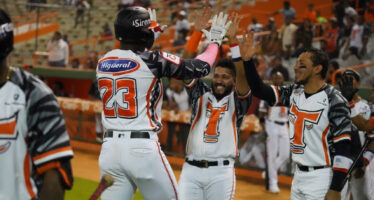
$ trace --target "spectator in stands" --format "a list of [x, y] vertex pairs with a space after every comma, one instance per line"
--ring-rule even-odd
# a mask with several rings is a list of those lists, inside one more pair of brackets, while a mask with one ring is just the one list
[[187, 19], [187, 13], [183, 10], [181, 10], [178, 14], [178, 15], [175, 27], [175, 39], [177, 39], [180, 32], [188, 32], [190, 29], [190, 24]]
[[273, 56], [280, 55], [281, 53], [281, 41], [279, 37], [278, 36], [278, 32], [276, 29], [272, 29], [270, 34], [265, 36], [262, 37], [264, 37], [262, 40], [262, 51], [264, 55], [265, 60], [268, 62], [272, 59], [275, 57]]
[[173, 45], [174, 46], [180, 46], [185, 45], [186, 41], [186, 39], [187, 31], [180, 31], [179, 33], [178, 31], [177, 38], [174, 40]]
[[102, 36], [100, 37], [108, 37], [113, 36], [113, 32], [111, 28], [107, 22], [102, 26], [102, 31], [100, 35]]
[[280, 56], [276, 56], [269, 64], [269, 66], [266, 71], [265, 74], [266, 79], [269, 80], [271, 79], [271, 76], [273, 71], [277, 71], [283, 74], [284, 81], [289, 81], [289, 74], [288, 69], [283, 66], [282, 63], [282, 58]]
[[338, 57], [339, 52], [338, 49], [338, 42], [339, 32], [337, 19], [334, 17], [330, 19], [329, 27], [325, 30], [324, 39], [325, 39], [327, 43], [326, 46], [326, 50], [328, 54], [330, 59]]
[[339, 27], [343, 27], [344, 25], [343, 20], [345, 16], [345, 12], [344, 3], [345, 0], [339, 0], [333, 7], [333, 11], [337, 20], [338, 25]]
[[67, 66], [69, 57], [69, 48], [67, 44], [62, 38], [62, 36], [60, 32], [55, 32], [52, 38], [48, 43], [47, 46], [47, 50], [49, 54], [48, 58], [48, 62], [49, 66], [59, 67], [63, 67]]
[[74, 28], [76, 28], [79, 23], [83, 23], [84, 21], [84, 14], [85, 10], [90, 8], [90, 5], [86, 2], [88, 1], [82, 0], [77, 0], [79, 1], [75, 4], [76, 10], [76, 14]]
[[344, 15], [343, 22], [346, 26], [347, 24], [345, 23], [347, 23], [346, 19], [350, 17], [354, 18], [358, 15], [357, 14], [356, 10], [352, 7], [350, 5], [349, 1], [345, 0], [343, 4], [344, 10]]
[[[334, 72], [340, 68], [338, 63], [335, 61], [331, 61], [329, 64], [325, 79], [326, 83], [331, 84], [332, 82], [332, 76]], [[336, 75], [335, 79], [336, 81], [336, 77], [337, 77]]]
[[359, 55], [363, 56], [366, 51], [366, 45], [368, 41], [368, 36], [369, 35], [365, 34], [364, 27], [364, 20], [363, 16], [359, 15], [358, 14], [355, 18], [355, 22], [352, 28], [350, 35], [349, 46], [351, 47], [355, 47], [358, 49]]
[[62, 82], [58, 81], [57, 81], [55, 82], [54, 82], [52, 90], [55, 95], [58, 96], [64, 97], [68, 97], [68, 93], [67, 95], [64, 91], [64, 84]]
[[252, 24], [248, 26], [248, 30], [255, 32], [261, 32], [263, 28], [263, 25], [259, 23], [258, 24], [257, 18], [253, 17], [252, 20]]
[[317, 18], [316, 16], [316, 22], [319, 23], [323, 24], [328, 23], [328, 20], [323, 16], [321, 16], [321, 14], [320, 10], [316, 10], [316, 14]]
[[287, 16], [285, 20], [285, 23], [282, 25], [281, 32], [282, 49], [285, 59], [288, 59], [295, 48], [295, 34], [298, 28], [295, 24], [292, 23], [293, 18], [291, 16]]
[[75, 58], [71, 60], [71, 67], [77, 69], [82, 69], [82, 66], [80, 64], [80, 60], [77, 58]]
[[177, 79], [171, 78], [169, 84], [169, 88], [167, 88], [165, 93], [166, 95], [166, 101], [163, 102], [163, 108], [169, 110], [181, 111], [185, 111], [189, 110], [190, 106], [189, 108], [188, 96], [187, 92], [182, 81]]
[[269, 17], [268, 23], [265, 27], [264, 30], [271, 31], [272, 31], [277, 29], [274, 18], [273, 17]]
[[87, 69], [96, 69], [96, 68], [98, 61], [98, 53], [95, 51], [90, 51], [88, 56], [86, 60], [84, 68]]
[[299, 25], [299, 27], [296, 32], [295, 41], [295, 48], [294, 57], [298, 57], [300, 53], [307, 49], [311, 48], [312, 44], [313, 34], [312, 30], [312, 26], [309, 19], [305, 18], [307, 19], [304, 19], [303, 23]]
[[[342, 67], [346, 68], [349, 67], [359, 65], [363, 64], [362, 63], [361, 58], [359, 55], [358, 48], [353, 46], [354, 47], [349, 47], [348, 51], [349, 52], [342, 56], [343, 61], [342, 63]], [[355, 70], [360, 74], [361, 77], [366, 77], [369, 75], [366, 68], [363, 68]]]
[[290, 2], [288, 1], [284, 1], [283, 6], [283, 8], [279, 10], [274, 12], [273, 14], [272, 12], [272, 15], [283, 14], [284, 20], [285, 22], [286, 20], [286, 18], [290, 17], [292, 19], [296, 19], [296, 13], [295, 9], [290, 6]]
[[310, 19], [308, 20], [312, 23], [315, 23], [317, 18], [317, 13], [315, 9], [314, 11], [314, 7], [313, 3], [309, 3], [308, 6], [308, 8], [304, 15], [305, 20], [306, 19]]

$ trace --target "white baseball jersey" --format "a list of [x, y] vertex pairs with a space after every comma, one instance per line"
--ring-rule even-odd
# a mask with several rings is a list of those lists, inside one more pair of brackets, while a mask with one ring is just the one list
[[[355, 113], [359, 113], [364, 119], [368, 120], [370, 118], [371, 114], [371, 110], [369, 106], [366, 101], [361, 99], [360, 101], [356, 102], [354, 107], [351, 109], [355, 109], [358, 111]], [[365, 142], [365, 135], [366, 133], [362, 131], [359, 131], [359, 133], [361, 145]]]
[[173, 77], [181, 79], [205, 76], [209, 73], [210, 67], [208, 63], [195, 59], [188, 59], [182, 60], [178, 57], [167, 53], [151, 52], [141, 52], [135, 53], [129, 50], [125, 50], [115, 49], [105, 54], [98, 62], [97, 71], [98, 86], [103, 104], [102, 121], [105, 129], [118, 130], [158, 131], [161, 130], [161, 112], [163, 89], [160, 78], [163, 77]]
[[279, 122], [288, 122], [288, 107], [284, 106], [269, 106], [269, 105], [266, 101], [262, 100], [261, 99], [259, 107], [259, 111], [262, 112], [267, 113], [266, 119], [267, 118], [269, 120]]
[[60, 163], [61, 159], [69, 160], [73, 155], [72, 149], [69, 144], [69, 137], [66, 131], [64, 120], [57, 101], [51, 90], [41, 81], [32, 75], [15, 67], [11, 78], [0, 89], [0, 103], [1, 107], [0, 118], [0, 161], [1, 165], [0, 176], [0, 200], [16, 200], [20, 199], [24, 200], [37, 198], [38, 188], [37, 182], [40, 182], [37, 176], [42, 174], [50, 168], [43, 167], [48, 165], [48, 167], [57, 168], [60, 173], [66, 187], [71, 187], [72, 181], [72, 176], [69, 162]]
[[244, 116], [248, 111], [251, 101], [251, 97], [250, 93], [243, 97], [239, 97], [236, 92], [232, 92], [219, 101], [217, 101], [210, 88], [200, 79], [194, 79], [191, 83], [186, 86], [192, 103], [191, 127], [186, 146], [186, 152], [187, 156], [195, 159], [218, 158], [235, 158], [238, 154], [237, 145], [238, 147], [238, 132]]
[[350, 110], [347, 102], [340, 92], [330, 85], [328, 85], [316, 93], [307, 98], [302, 85], [292, 84], [293, 85], [278, 87], [272, 86], [276, 98], [275, 105], [279, 104], [290, 107], [289, 117], [290, 141], [293, 161], [300, 165], [309, 166], [331, 166], [331, 157], [329, 149], [332, 141], [335, 143], [344, 140], [350, 140], [351, 123], [349, 114]]

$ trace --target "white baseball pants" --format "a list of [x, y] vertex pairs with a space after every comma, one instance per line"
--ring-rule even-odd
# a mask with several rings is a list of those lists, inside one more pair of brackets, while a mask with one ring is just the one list
[[268, 165], [269, 185], [272, 186], [278, 186], [278, 176], [277, 172], [282, 165], [289, 159], [290, 153], [290, 143], [288, 129], [286, 122], [284, 125], [280, 125], [266, 119], [265, 128], [267, 135], [267, 141], [266, 139], [267, 145], [266, 144], [267, 152], [267, 161]]
[[157, 135], [155, 134], [151, 134], [151, 139], [135, 138], [130, 138], [130, 133], [126, 133], [120, 137], [117, 136], [120, 133], [114, 132], [112, 138], [104, 138], [99, 159], [99, 164], [101, 175], [108, 174], [114, 178], [114, 184], [106, 189], [101, 196], [101, 200], [109, 200], [132, 199], [137, 188], [139, 188], [140, 192], [145, 199], [150, 200], [179, 200], [178, 196], [176, 180], [173, 172], [164, 154], [160, 148]]
[[330, 187], [331, 182], [333, 173], [331, 168], [327, 168], [319, 169], [307, 172], [300, 171], [297, 166], [292, 183], [291, 190], [291, 200], [324, 200], [325, 196], [328, 191]]
[[183, 166], [182, 172], [180, 177], [179, 184], [180, 199], [183, 200], [232, 200], [234, 197], [236, 180], [235, 177], [235, 170], [233, 166], [234, 161], [231, 161], [229, 165], [225, 166], [221, 165], [217, 166], [213, 166], [206, 168], [200, 168], [189, 164], [185, 162]]

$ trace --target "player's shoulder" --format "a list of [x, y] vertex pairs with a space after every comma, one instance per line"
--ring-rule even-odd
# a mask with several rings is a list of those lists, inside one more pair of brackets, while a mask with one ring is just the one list
[[335, 88], [334, 86], [327, 84], [323, 91], [325, 92], [329, 100], [330, 104], [347, 104], [348, 106], [348, 101], [343, 96], [340, 91]]
[[39, 78], [32, 74], [17, 67], [12, 67], [14, 74], [12, 77], [10, 81], [16, 85], [26, 94], [34, 93], [36, 92], [41, 97], [49, 94], [53, 94], [52, 90], [42, 81]]

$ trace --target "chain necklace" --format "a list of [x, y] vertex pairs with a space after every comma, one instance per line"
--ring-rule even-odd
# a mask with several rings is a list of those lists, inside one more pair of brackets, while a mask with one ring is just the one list
[[11, 67], [9, 67], [6, 78], [6, 81], [8, 81], [11, 77], [13, 70], [13, 68]]

